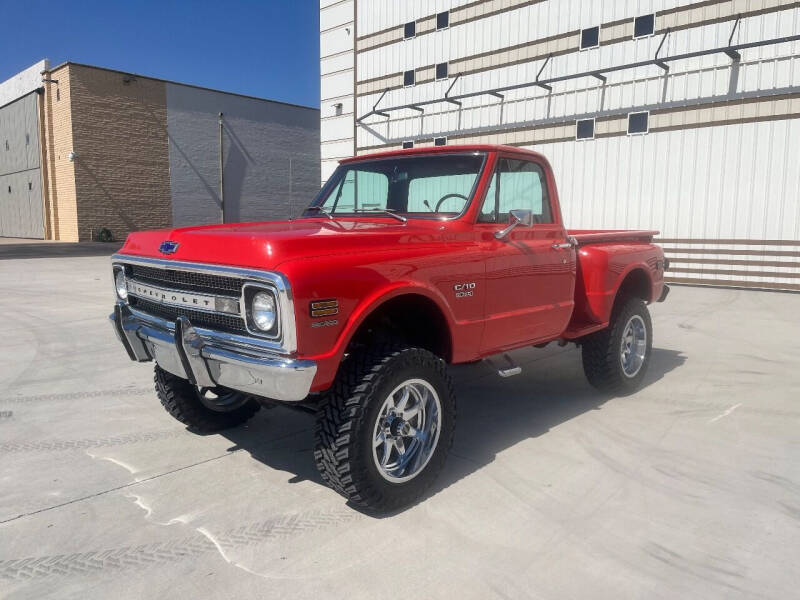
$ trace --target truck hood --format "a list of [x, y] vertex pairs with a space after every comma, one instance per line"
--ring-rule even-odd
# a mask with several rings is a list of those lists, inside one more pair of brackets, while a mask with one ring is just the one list
[[[428, 245], [443, 239], [444, 223], [438, 220], [411, 219], [405, 224], [392, 219], [344, 219], [311, 218], [291, 221], [202, 226], [131, 233], [119, 253], [170, 260], [220, 264], [249, 268], [274, 269], [284, 261], [334, 254], [357, 252], [370, 252], [412, 245]], [[177, 242], [175, 253], [166, 254], [160, 251], [161, 244], [166, 241]]]

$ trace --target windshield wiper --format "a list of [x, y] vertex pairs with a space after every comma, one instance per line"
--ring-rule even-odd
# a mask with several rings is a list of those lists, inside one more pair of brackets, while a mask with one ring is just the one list
[[352, 211], [358, 213], [368, 212], [379, 213], [385, 214], [402, 222], [406, 223], [408, 219], [401, 215], [397, 214], [392, 209], [371, 208], [367, 209], [363, 208], [357, 208]]
[[316, 211], [321, 213], [325, 215], [329, 220], [334, 220], [334, 218], [331, 213], [330, 213], [322, 206], [308, 206], [304, 211], [304, 213], [310, 211]]

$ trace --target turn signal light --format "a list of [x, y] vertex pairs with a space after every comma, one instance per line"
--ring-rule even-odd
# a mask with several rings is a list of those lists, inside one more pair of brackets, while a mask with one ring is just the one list
[[314, 301], [310, 303], [310, 313], [312, 317], [319, 317], [336, 315], [339, 311], [338, 306], [338, 300], [328, 300]]

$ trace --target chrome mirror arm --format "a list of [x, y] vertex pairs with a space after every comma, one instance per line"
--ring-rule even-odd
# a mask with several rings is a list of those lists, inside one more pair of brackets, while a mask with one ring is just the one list
[[518, 219], [514, 219], [507, 227], [499, 231], [495, 232], [494, 237], [499, 240], [503, 239], [521, 223]]
[[528, 226], [529, 227], [533, 225], [533, 214], [531, 210], [521, 209], [516, 209], [509, 211], [509, 225], [502, 230], [495, 232], [494, 237], [498, 240], [502, 240], [515, 228], [520, 225]]

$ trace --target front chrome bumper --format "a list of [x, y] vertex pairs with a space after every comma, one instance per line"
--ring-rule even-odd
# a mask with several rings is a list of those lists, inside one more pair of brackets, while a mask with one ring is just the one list
[[186, 317], [180, 317], [174, 322], [132, 310], [126, 303], [118, 302], [109, 318], [119, 339], [131, 359], [140, 362], [154, 360], [162, 369], [202, 387], [220, 386], [275, 400], [291, 402], [302, 401], [308, 395], [317, 367], [314, 361], [294, 359], [279, 355], [255, 344], [249, 344], [238, 336], [193, 327]]

